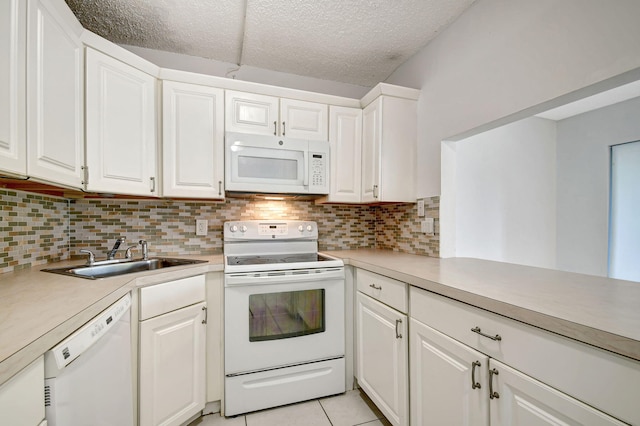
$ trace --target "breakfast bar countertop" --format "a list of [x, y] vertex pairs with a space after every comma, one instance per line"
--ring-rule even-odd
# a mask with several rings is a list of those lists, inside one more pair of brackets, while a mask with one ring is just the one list
[[345, 263], [390, 277], [420, 288], [577, 340], [640, 361], [640, 283], [534, 267], [470, 258], [451, 258], [443, 259], [371, 249], [334, 251], [329, 254], [344, 259]]
[[[640, 283], [470, 258], [441, 259], [376, 249], [361, 249], [327, 252], [332, 255], [343, 259], [346, 264], [390, 277], [412, 285], [596, 347], [640, 361]], [[184, 258], [201, 259], [209, 262], [95, 280], [91, 280], [41, 272], [43, 268], [60, 267], [78, 262], [64, 262], [36, 267], [0, 275], [0, 385], [132, 289], [208, 272], [223, 271], [223, 255], [208, 256], [178, 256]]]

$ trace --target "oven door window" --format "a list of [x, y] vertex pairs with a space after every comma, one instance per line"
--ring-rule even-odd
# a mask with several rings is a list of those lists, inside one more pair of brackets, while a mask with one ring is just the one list
[[289, 338], [324, 332], [325, 328], [325, 311], [324, 307], [325, 299], [324, 289], [308, 290], [249, 295], [249, 342], [255, 342]]

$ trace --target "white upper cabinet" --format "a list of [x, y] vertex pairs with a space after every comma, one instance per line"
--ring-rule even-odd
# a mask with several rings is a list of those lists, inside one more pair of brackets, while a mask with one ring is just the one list
[[278, 113], [278, 98], [269, 96], [227, 90], [225, 96], [225, 119], [226, 131], [257, 134], [272, 135], [277, 135]]
[[280, 101], [280, 136], [287, 137], [314, 140], [328, 140], [328, 106], [323, 104], [282, 98]]
[[210, 198], [224, 198], [224, 90], [181, 82], [163, 81], [163, 195], [175, 197]]
[[417, 145], [417, 102], [413, 100], [381, 95], [363, 109], [362, 187], [361, 201], [366, 203], [385, 202], [415, 202], [416, 159]]
[[328, 106], [324, 104], [275, 97], [227, 90], [225, 102], [225, 119], [226, 131], [270, 135], [312, 140], [328, 140]]
[[0, 173], [5, 172], [25, 176], [26, 172], [26, 126], [25, 122], [26, 114], [25, 108], [26, 36], [26, 3], [22, 0], [5, 0], [0, 3], [0, 57], [4, 58], [0, 63]]
[[78, 188], [82, 186], [82, 167], [84, 163], [84, 135], [83, 46], [79, 38], [82, 28], [68, 8], [56, 4], [50, 0], [33, 0], [28, 2], [27, 67], [27, 108], [28, 114], [27, 143], [27, 172], [29, 176], [55, 183]]
[[158, 196], [157, 174], [156, 110], [155, 104], [156, 78], [150, 75], [91, 48], [87, 48], [86, 104], [87, 154], [88, 180], [85, 188], [89, 191], [151, 196]]
[[330, 193], [325, 201], [341, 203], [359, 203], [361, 195], [361, 179], [362, 119], [362, 109], [354, 108], [331, 106], [329, 110], [329, 118], [330, 128], [329, 132], [331, 177], [330, 182]]

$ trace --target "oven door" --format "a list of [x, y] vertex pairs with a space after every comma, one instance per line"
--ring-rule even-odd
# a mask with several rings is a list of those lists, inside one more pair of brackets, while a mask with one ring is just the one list
[[345, 314], [344, 289], [344, 268], [328, 268], [225, 275], [225, 374], [230, 375], [257, 371], [344, 356], [344, 318]]
[[278, 193], [309, 193], [308, 172], [307, 168], [308, 160], [308, 141], [288, 138], [278, 138], [274, 136], [256, 135], [227, 132], [225, 143], [225, 189], [231, 191], [248, 191]]

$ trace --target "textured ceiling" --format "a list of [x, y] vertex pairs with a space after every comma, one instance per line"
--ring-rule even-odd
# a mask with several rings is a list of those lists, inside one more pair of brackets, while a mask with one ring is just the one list
[[369, 86], [384, 80], [400, 65], [425, 45], [476, 0], [66, 0], [84, 27], [115, 43], [124, 44], [196, 56], [222, 61], [322, 79]]

